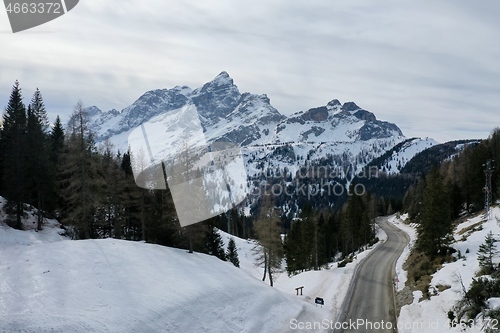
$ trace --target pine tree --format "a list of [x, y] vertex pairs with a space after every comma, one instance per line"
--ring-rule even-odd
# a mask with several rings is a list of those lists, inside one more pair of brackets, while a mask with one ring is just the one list
[[485, 242], [479, 246], [478, 255], [479, 266], [484, 274], [491, 274], [494, 270], [493, 260], [494, 256], [498, 254], [498, 252], [495, 243], [498, 241], [494, 237], [492, 232], [490, 231], [485, 238]]
[[119, 165], [119, 156], [115, 156], [112, 144], [106, 139], [101, 148], [101, 151], [98, 157], [99, 161], [97, 171], [100, 176], [96, 179], [99, 183], [97, 185], [101, 191], [97, 192], [99, 205], [96, 214], [96, 228], [99, 229], [99, 237], [116, 237], [116, 231], [121, 236], [121, 231], [119, 226], [124, 216], [124, 209], [123, 205], [126, 196], [124, 192], [125, 182], [125, 174], [121, 169]]
[[288, 275], [290, 276], [298, 272], [305, 270], [305, 260], [304, 258], [305, 254], [302, 250], [303, 246], [302, 229], [302, 219], [297, 219], [292, 221], [291, 228], [285, 239], [285, 245], [284, 243], [286, 261], [287, 265], [286, 267]]
[[317, 220], [315, 239], [315, 270], [319, 270], [324, 264], [328, 263], [327, 250], [327, 232], [329, 231], [328, 226], [325, 221], [323, 214], [321, 214]]
[[326, 246], [325, 250], [328, 261], [333, 261], [336, 255], [340, 250], [341, 246], [340, 231], [340, 226], [339, 219], [337, 215], [332, 213], [329, 217], [327, 223], [326, 232], [325, 230], [326, 238]]
[[417, 229], [418, 235], [418, 239], [417, 244], [420, 250], [432, 256], [443, 252], [451, 241], [450, 236], [452, 231], [450, 202], [448, 193], [446, 193], [442, 177], [438, 170], [433, 170], [428, 178], [427, 185], [425, 189], [421, 216], [419, 220], [419, 225]]
[[234, 240], [235, 239], [231, 237], [228, 243], [227, 251], [226, 253], [226, 257], [229, 262], [233, 263], [234, 266], [239, 267], [240, 267], [240, 264], [237, 251], [236, 244]]
[[373, 228], [371, 226], [367, 208], [361, 196], [356, 195], [352, 195], [348, 200], [344, 207], [342, 216], [341, 229], [343, 248], [343, 255], [345, 256], [358, 250], [364, 245], [368, 244], [373, 238]]
[[224, 243], [217, 229], [215, 228], [213, 220], [207, 222], [205, 235], [204, 238], [204, 252], [211, 255], [215, 256], [224, 261], [227, 259], [224, 250]]
[[26, 153], [27, 149], [26, 130], [27, 123], [26, 108], [22, 100], [22, 96], [21, 89], [17, 80], [12, 89], [11, 95], [3, 117], [1, 139], [2, 155], [0, 159], [3, 164], [3, 170], [2, 181], [3, 193], [11, 203], [15, 206], [16, 214], [16, 220], [15, 227], [21, 229], [22, 227], [21, 219], [23, 212], [23, 202], [25, 202], [26, 197], [25, 193], [26, 189]]
[[55, 120], [54, 124], [50, 133], [50, 145], [51, 151], [50, 156], [53, 163], [57, 166], [59, 162], [59, 157], [62, 151], [63, 151], [65, 135], [63, 126], [60, 119], [59, 114]]
[[[123, 156], [121, 161], [120, 168], [124, 171], [126, 180], [124, 189], [125, 199], [125, 213], [122, 230], [123, 238], [130, 240], [135, 240], [146, 239], [146, 219], [149, 217], [157, 220], [162, 218], [163, 199], [162, 194], [156, 195], [149, 192], [148, 190], [138, 186], [133, 175], [132, 163], [138, 160], [137, 156], [133, 158], [130, 148]], [[160, 242], [157, 238], [159, 232], [151, 232], [150, 241], [156, 243]]]
[[37, 88], [31, 100], [31, 101], [30, 105], [34, 115], [37, 120], [41, 126], [41, 128], [44, 133], [48, 133], [50, 128], [50, 124], [46, 110], [42, 95], [39, 89]]
[[48, 141], [49, 159], [53, 174], [53, 183], [49, 191], [50, 192], [46, 200], [46, 206], [49, 211], [57, 213], [58, 218], [59, 216], [61, 207], [64, 205], [61, 195], [59, 185], [61, 181], [61, 176], [59, 172], [61, 159], [60, 157], [63, 153], [64, 149], [65, 133], [59, 116], [57, 116], [48, 136]]
[[27, 189], [29, 193], [29, 202], [38, 208], [37, 225], [37, 229], [41, 230], [42, 220], [43, 222], [42, 210], [46, 208], [45, 202], [50, 195], [54, 186], [55, 178], [54, 166], [50, 159], [50, 153], [49, 140], [47, 131], [49, 127], [48, 119], [41, 93], [37, 88], [28, 108], [27, 117]]
[[301, 243], [300, 250], [303, 254], [302, 258], [305, 271], [307, 270], [315, 269], [316, 258], [317, 240], [317, 228], [313, 214], [312, 206], [307, 202], [302, 208], [301, 212], [300, 217], [302, 221], [301, 226]]

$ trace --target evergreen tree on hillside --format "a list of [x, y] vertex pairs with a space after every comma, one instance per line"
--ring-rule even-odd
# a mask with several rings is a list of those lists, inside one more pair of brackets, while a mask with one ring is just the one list
[[27, 148], [26, 127], [27, 123], [26, 108], [22, 100], [22, 96], [21, 89], [17, 80], [12, 89], [9, 101], [3, 116], [3, 120], [0, 146], [3, 155], [0, 159], [3, 164], [2, 185], [3, 191], [3, 195], [15, 206], [16, 218], [15, 226], [20, 229], [22, 228], [21, 219], [23, 212], [23, 204], [26, 198], [25, 192], [26, 190], [26, 160]]
[[49, 211], [57, 211], [59, 214], [59, 209], [63, 206], [63, 202], [59, 188], [60, 181], [61, 181], [59, 172], [60, 168], [60, 157], [63, 152], [64, 148], [65, 135], [63, 127], [59, 116], [57, 116], [53, 126], [49, 134], [49, 159], [51, 164], [52, 170], [54, 177], [54, 181], [50, 190], [51, 194], [49, 196], [46, 201], [47, 206]]
[[54, 188], [55, 176], [55, 167], [50, 158], [50, 145], [47, 131], [49, 127], [48, 119], [41, 93], [37, 88], [28, 108], [27, 117], [27, 158], [26, 162], [27, 166], [27, 188], [29, 196], [29, 202], [38, 208], [37, 225], [37, 229], [41, 230], [42, 220], [43, 222], [42, 209], [46, 208], [45, 204], [49, 196], [53, 194], [52, 189]]
[[330, 215], [327, 223], [329, 227], [329, 231], [330, 239], [327, 254], [329, 259], [333, 260], [337, 253], [341, 251], [342, 245], [342, 240], [340, 236], [340, 220], [339, 213]]
[[313, 215], [312, 207], [307, 203], [302, 209], [300, 217], [292, 221], [291, 228], [285, 240], [284, 244], [288, 275], [292, 275], [301, 271], [314, 269], [317, 270], [323, 265], [328, 262], [327, 249], [331, 249], [332, 245], [332, 226], [326, 223], [322, 213], [318, 217]]
[[120, 167], [119, 162], [122, 156], [115, 155], [113, 146], [107, 139], [101, 146], [101, 150], [97, 158], [98, 162], [96, 168], [99, 177], [95, 180], [98, 182], [99, 192], [97, 193], [99, 205], [96, 211], [96, 229], [98, 229], [99, 236], [103, 238], [108, 237], [121, 237], [121, 226], [125, 216], [124, 205], [126, 199], [126, 195], [124, 190], [126, 181], [125, 174]]
[[46, 110], [42, 95], [39, 89], [37, 88], [31, 100], [30, 105], [34, 116], [37, 120], [41, 128], [44, 133], [48, 133], [50, 129], [50, 124]]
[[310, 203], [306, 203], [302, 208], [300, 215], [300, 219], [302, 220], [301, 227], [301, 237], [300, 250], [302, 253], [303, 269], [308, 270], [315, 268], [316, 259], [317, 239], [317, 228], [314, 217], [312, 207]]
[[58, 114], [49, 135], [50, 139], [50, 158], [54, 165], [58, 165], [59, 161], [59, 157], [63, 149], [65, 136], [64, 129]]
[[228, 243], [227, 251], [226, 253], [226, 257], [229, 262], [233, 263], [234, 266], [239, 267], [240, 267], [240, 264], [237, 251], [236, 244], [234, 240], [235, 239], [231, 237]]
[[290, 230], [286, 236], [284, 245], [286, 262], [287, 266], [287, 272], [289, 276], [301, 271], [305, 270], [306, 253], [304, 249], [303, 250], [304, 245], [302, 236], [303, 232], [303, 221], [300, 219], [296, 219], [292, 221]]
[[[185, 231], [180, 227], [171, 195], [168, 186], [163, 190], [152, 190], [139, 187], [136, 183], [133, 173], [132, 164], [138, 157], [133, 157], [129, 150], [121, 156], [120, 169], [125, 174], [125, 181], [122, 191], [124, 195], [121, 202], [124, 212], [121, 222], [121, 226], [117, 225], [120, 230], [114, 231], [117, 236], [119, 231], [123, 238], [130, 240], [139, 240], [143, 239], [149, 242], [180, 248], [187, 248]], [[203, 252], [203, 233], [205, 230], [205, 226], [196, 226], [199, 230], [199, 249]]]
[[495, 243], [498, 241], [494, 237], [492, 232], [490, 231], [485, 238], [485, 242], [480, 245], [478, 252], [478, 257], [479, 265], [482, 270], [483, 274], [490, 274], [494, 271], [494, 267], [493, 260], [494, 256], [498, 254], [498, 252]]
[[418, 223], [421, 217], [421, 212], [422, 212], [425, 193], [425, 190], [427, 186], [427, 179], [425, 175], [417, 180], [414, 190], [411, 193], [409, 190], [408, 194], [411, 195], [411, 199], [407, 199], [410, 201], [410, 204], [407, 211], [408, 211], [410, 219], [415, 221]]
[[342, 251], [344, 256], [359, 250], [361, 246], [367, 244], [372, 240], [374, 236], [368, 212], [368, 209], [361, 196], [356, 195], [352, 195], [348, 200], [343, 211], [341, 226], [341, 230], [343, 247]]
[[314, 250], [315, 254], [315, 258], [314, 269], [319, 270], [324, 264], [328, 263], [328, 258], [326, 253], [327, 243], [327, 237], [326, 233], [329, 231], [327, 223], [325, 221], [323, 214], [321, 214], [317, 220], [316, 225], [315, 242], [314, 240], [315, 246]]
[[[121, 230], [116, 230], [115, 233], [128, 240], [139, 240], [143, 237], [146, 238], [146, 219], [150, 218], [158, 220], [163, 220], [164, 197], [163, 193], [159, 194], [152, 194], [146, 189], [137, 186], [134, 177], [132, 169], [132, 158], [130, 150], [123, 154], [120, 165], [120, 169], [125, 173], [125, 181], [123, 190], [124, 196], [124, 219], [122, 222]], [[156, 243], [162, 243], [161, 239], [162, 237], [161, 232], [157, 231], [150, 234], [149, 241]]]
[[427, 185], [424, 192], [423, 204], [421, 216], [419, 220], [419, 225], [417, 229], [418, 233], [418, 246], [420, 250], [430, 255], [435, 255], [444, 251], [451, 241], [450, 236], [452, 231], [450, 202], [449, 195], [445, 190], [442, 177], [438, 170], [432, 171], [427, 180]]
[[222, 260], [226, 261], [226, 255], [224, 251], [224, 243], [217, 229], [215, 228], [213, 220], [209, 220], [207, 224], [204, 239], [204, 252], [211, 255], [215, 256]]

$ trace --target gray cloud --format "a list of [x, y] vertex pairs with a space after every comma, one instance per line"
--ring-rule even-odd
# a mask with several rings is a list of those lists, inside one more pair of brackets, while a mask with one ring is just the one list
[[[25, 33], [0, 34], [1, 49], [9, 52], [0, 52], [0, 101], [6, 104], [13, 81], [19, 78], [25, 97], [29, 97], [37, 86], [42, 89], [52, 120], [57, 112], [66, 118], [80, 98], [87, 105], [96, 105], [105, 110], [125, 108], [147, 90], [178, 85], [200, 86], [223, 70], [230, 72], [240, 90], [268, 94], [274, 106], [286, 114], [324, 104], [334, 98], [344, 101], [353, 100], [382, 119], [397, 123], [407, 136], [429, 136], [441, 141], [473, 137], [486, 137], [494, 126], [500, 123], [499, 103], [500, 59], [500, 24], [497, 19], [500, 12], [500, 4], [486, 0], [472, 3], [466, 0], [452, 1], [344, 1], [236, 1], [231, 0], [183, 1], [147, 1], [131, 0], [125, 2], [89, 0], [82, 2], [65, 16]], [[0, 14], [0, 31], [9, 31], [7, 16]]]

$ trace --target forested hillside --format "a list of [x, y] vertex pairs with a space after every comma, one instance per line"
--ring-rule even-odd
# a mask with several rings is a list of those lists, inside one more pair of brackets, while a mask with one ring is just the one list
[[[438, 164], [429, 157], [437, 152], [424, 153], [416, 158], [415, 165], [420, 164], [419, 168], [422, 172], [416, 183], [410, 187], [404, 199], [404, 210], [409, 213], [410, 223], [415, 223], [418, 237], [405, 265], [408, 272], [406, 287], [412, 291], [419, 290], [425, 299], [431, 299], [430, 284], [437, 272], [449, 263], [464, 259], [464, 255], [478, 256], [480, 271], [473, 271], [474, 277], [465, 287], [459, 275], [450, 277], [461, 284], [461, 299], [448, 313], [449, 321], [456, 322], [477, 320], [479, 315], [499, 320], [498, 311], [489, 311], [487, 300], [492, 297], [498, 297], [498, 268], [496, 264], [495, 236], [489, 233], [477, 252], [469, 254], [469, 248], [461, 248], [458, 242], [466, 242], [472, 232], [482, 230], [482, 225], [493, 224], [498, 217], [492, 215], [491, 208], [499, 198], [500, 175], [495, 167], [496, 159], [500, 153], [500, 129], [496, 128], [487, 139], [480, 142], [463, 141], [461, 152]], [[475, 221], [474, 225], [457, 232], [455, 228], [468, 219]], [[450, 147], [442, 146], [437, 153], [447, 155]], [[463, 270], [475, 270], [473, 265]], [[487, 278], [477, 276], [489, 274]]]

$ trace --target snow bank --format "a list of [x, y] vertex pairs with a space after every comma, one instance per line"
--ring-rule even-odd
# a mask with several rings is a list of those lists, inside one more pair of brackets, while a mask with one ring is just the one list
[[407, 224], [405, 222], [408, 218], [408, 214], [404, 214], [400, 216], [396, 214], [388, 218], [389, 223], [393, 224], [398, 228], [402, 230], [407, 233], [410, 238], [409, 242], [398, 259], [395, 266], [396, 274], [395, 276], [398, 278], [399, 282], [397, 282], [396, 287], [397, 291], [401, 291], [405, 286], [407, 279], [407, 272], [403, 269], [403, 265], [409, 257], [411, 250], [414, 245], [416, 238], [416, 226]]
[[322, 320], [322, 314], [315, 307], [267, 286], [226, 262], [221, 261], [214, 257], [201, 254], [189, 254], [184, 251], [155, 245], [110, 239], [98, 240], [70, 241], [25, 245], [4, 245], [3, 241], [11, 235], [10, 230], [2, 229], [0, 263], [1, 280], [0, 317], [0, 328], [9, 332], [230, 332], [276, 332], [286, 330], [291, 319], [300, 317], [312, 320]]
[[[415, 295], [413, 304], [403, 306], [398, 321], [399, 333], [422, 332], [464, 332], [460, 327], [450, 328], [447, 313], [463, 295], [462, 283], [467, 290], [469, 288], [473, 278], [479, 270], [479, 264], [477, 258], [477, 252], [489, 231], [493, 232], [495, 238], [500, 240], [500, 228], [495, 217], [500, 216], [500, 209], [496, 206], [492, 211], [492, 218], [485, 222], [482, 215], [469, 219], [457, 226], [455, 233], [455, 243], [451, 245], [463, 256], [455, 262], [446, 264], [432, 276], [431, 286], [436, 289], [437, 294], [430, 299], [419, 302], [415, 298], [422, 295]], [[481, 332], [481, 325], [479, 322], [475, 327], [467, 328], [466, 332]], [[499, 305], [498, 299], [493, 299], [488, 302], [493, 308]], [[436, 286], [442, 286], [449, 289], [438, 292]], [[467, 228], [475, 228], [464, 233]]]

